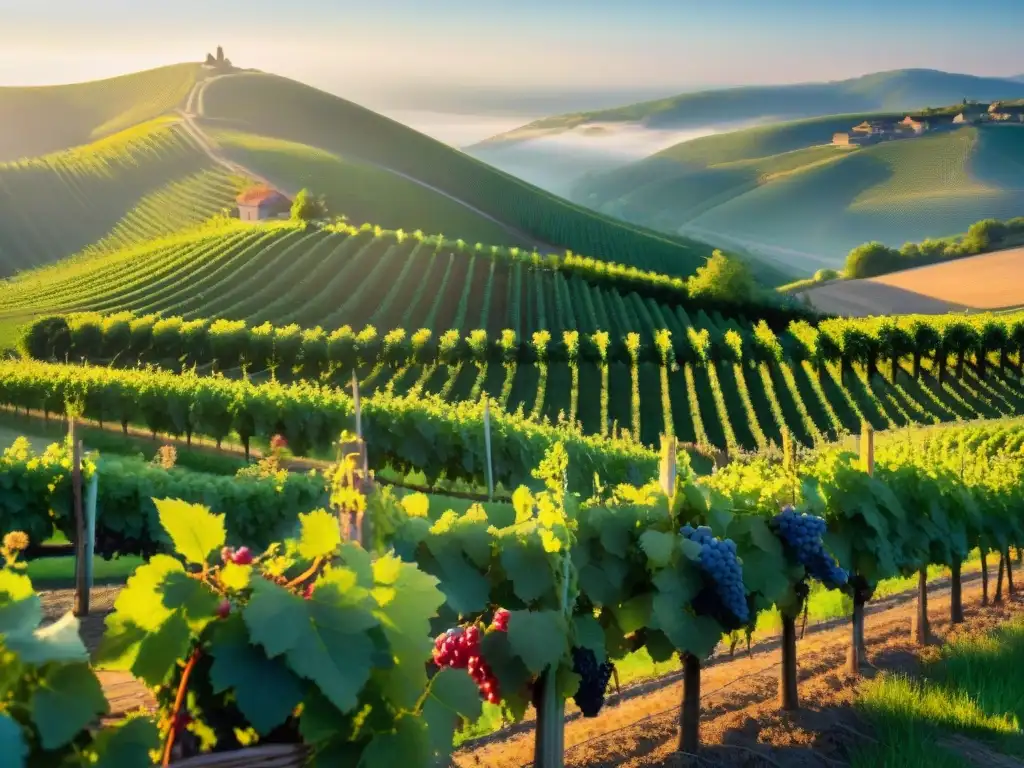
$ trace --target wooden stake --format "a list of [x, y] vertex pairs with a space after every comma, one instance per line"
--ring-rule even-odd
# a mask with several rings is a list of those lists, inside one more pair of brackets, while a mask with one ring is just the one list
[[796, 618], [783, 613], [782, 618], [782, 661], [780, 673], [780, 707], [786, 711], [794, 711], [799, 708], [796, 643]]
[[357, 376], [355, 371], [352, 372], [352, 381], [356, 429], [356, 434], [360, 444], [360, 449], [362, 461], [361, 468], [364, 478], [368, 476], [368, 453], [363, 435], [361, 409], [361, 400]]
[[98, 509], [98, 493], [99, 475], [97, 470], [93, 474], [89, 481], [86, 493], [84, 509], [86, 526], [86, 548], [85, 552], [86, 572], [86, 589], [91, 591], [94, 581], [95, 538]]
[[677, 438], [662, 434], [661, 439], [661, 452], [659, 470], [659, 483], [664, 494], [669, 497], [674, 493], [677, 475], [677, 459], [678, 443]]
[[862, 426], [861, 457], [864, 470], [868, 475], [873, 475], [875, 462], [874, 441], [874, 430], [870, 423], [865, 421]]
[[700, 679], [701, 667], [700, 660], [692, 654], [684, 653], [682, 658], [684, 672], [683, 699], [680, 716], [679, 739], [679, 751], [685, 753], [693, 755], [697, 754], [700, 746], [699, 729], [701, 704], [700, 699]]
[[484, 426], [485, 452], [487, 476], [488, 494], [488, 500], [493, 502], [494, 494], [494, 481], [492, 451], [489, 403], [489, 398], [485, 393], [484, 400]]
[[87, 569], [86, 546], [87, 530], [83, 507], [83, 487], [81, 462], [82, 456], [82, 443], [76, 438], [75, 421], [72, 417], [69, 424], [69, 436], [72, 446], [72, 494], [73, 514], [75, 522], [75, 583], [73, 612], [76, 617], [88, 616], [89, 610], [89, 588], [87, 582]]

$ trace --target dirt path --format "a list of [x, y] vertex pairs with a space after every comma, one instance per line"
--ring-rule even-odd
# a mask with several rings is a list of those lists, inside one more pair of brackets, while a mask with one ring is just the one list
[[[230, 160], [215, 148], [215, 144], [203, 131], [196, 119], [205, 119], [205, 90], [210, 83], [233, 75], [218, 75], [195, 83], [186, 101], [185, 109], [178, 111], [187, 132], [213, 161], [233, 173], [250, 177], [263, 184], [275, 187], [290, 197], [294, 197], [297, 191], [275, 183], [245, 166]], [[453, 202], [500, 227], [513, 236], [543, 254], [562, 253], [564, 249], [539, 241], [526, 232], [510, 225], [474, 206], [466, 201], [415, 177], [360, 157], [359, 162], [411, 182]]]
[[[752, 656], [710, 662], [702, 672], [702, 743], [706, 745], [702, 764], [734, 766], [844, 766], [850, 746], [869, 736], [869, 729], [851, 708], [856, 696], [856, 686], [843, 670], [850, 626], [846, 620], [825, 624], [798, 643], [802, 711], [792, 714], [782, 713], [777, 706], [779, 659], [776, 641], [754, 648]], [[679, 674], [639, 686], [610, 701], [597, 719], [579, 719], [571, 703], [565, 736], [567, 766], [683, 766], [683, 758], [675, 752], [682, 686]], [[882, 670], [914, 671], [922, 653], [910, 641], [911, 617], [915, 609], [914, 592], [891, 597], [889, 607], [869, 613], [865, 628], [869, 655], [868, 678]], [[531, 765], [534, 743], [532, 723], [513, 735], [490, 739], [457, 753], [455, 763], [459, 767], [518, 768]], [[980, 575], [964, 583], [965, 629], [985, 629], [1024, 611], [1020, 595], [1001, 606], [980, 607]], [[933, 633], [939, 640], [950, 637], [948, 588], [930, 589], [929, 611]]]

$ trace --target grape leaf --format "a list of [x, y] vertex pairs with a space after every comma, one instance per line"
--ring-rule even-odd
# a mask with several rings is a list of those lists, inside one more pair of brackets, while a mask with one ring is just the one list
[[677, 538], [674, 534], [648, 529], [639, 536], [639, 545], [647, 555], [649, 567], [657, 568], [666, 567], [671, 561]]
[[431, 679], [429, 693], [423, 705], [422, 715], [427, 724], [434, 765], [446, 765], [451, 754], [456, 721], [461, 717], [474, 723], [482, 714], [482, 701], [475, 683], [465, 671], [448, 668], [443, 668]]
[[253, 565], [239, 565], [232, 562], [227, 562], [220, 570], [219, 575], [219, 579], [224, 588], [231, 590], [238, 591], [246, 589], [249, 585], [251, 580], [253, 569]]
[[5, 764], [13, 768], [25, 768], [29, 749], [19, 724], [5, 713], [0, 712], [0, 753], [3, 757]]
[[27, 633], [13, 633], [6, 636], [4, 642], [6, 647], [18, 654], [22, 663], [40, 665], [52, 662], [88, 661], [88, 652], [79, 633], [79, 620], [69, 612], [56, 622], [44, 628]]
[[393, 768], [397, 766], [415, 766], [429, 764], [428, 756], [431, 751], [431, 744], [426, 721], [417, 714], [404, 714], [396, 719], [394, 732], [376, 734], [366, 748], [359, 763], [359, 768]]
[[445, 552], [438, 553], [437, 560], [442, 576], [439, 587], [444, 592], [447, 604], [458, 614], [467, 615], [483, 611], [488, 605], [490, 594], [490, 587], [487, 579], [467, 562], [460, 552]]
[[298, 544], [298, 551], [301, 557], [311, 560], [320, 557], [325, 557], [335, 553], [341, 544], [341, 532], [339, 522], [335, 516], [323, 509], [319, 509], [308, 513], [298, 515], [301, 529]]
[[177, 552], [189, 562], [196, 564], [205, 564], [212, 553], [220, 550], [225, 545], [226, 535], [223, 515], [215, 515], [201, 505], [187, 503], [180, 500], [154, 499], [161, 525], [169, 536]]
[[0, 572], [0, 636], [17, 632], [34, 630], [41, 623], [43, 616], [41, 600], [34, 590], [28, 577], [3, 568]]
[[358, 586], [356, 573], [346, 568], [330, 568], [319, 579], [311, 600], [303, 600], [280, 587], [264, 580], [257, 581], [250, 601], [242, 614], [253, 642], [263, 646], [271, 658], [284, 654], [289, 667], [299, 675], [315, 683], [329, 700], [344, 713], [356, 707], [358, 694], [369, 678], [375, 651], [374, 643], [365, 632], [379, 624], [369, 607], [373, 602], [368, 591]]
[[353, 571], [356, 575], [358, 585], [369, 590], [374, 586], [373, 558], [371, 554], [356, 543], [348, 541], [342, 544], [339, 555], [341, 561], [345, 567]]
[[252, 597], [243, 610], [243, 618], [250, 632], [252, 642], [262, 645], [266, 650], [269, 657], [273, 658], [282, 654], [294, 647], [308, 623], [308, 610], [303, 599], [272, 582], [261, 578], [253, 583]]
[[104, 727], [97, 732], [92, 748], [96, 755], [95, 761], [90, 763], [93, 768], [126, 768], [130, 766], [142, 767], [150, 765], [149, 752], [160, 747], [160, 737], [156, 725], [151, 719], [144, 717], [132, 717], [116, 725]]
[[599, 664], [605, 662], [606, 655], [604, 631], [593, 615], [574, 616], [573, 623], [575, 645], [590, 649], [594, 652]]
[[164, 682], [175, 667], [179, 659], [183, 659], [188, 653], [191, 636], [190, 628], [182, 615], [174, 614], [155, 631], [147, 633], [141, 641], [131, 667], [131, 673], [153, 687]]
[[512, 499], [512, 504], [515, 511], [515, 524], [517, 525], [525, 522], [533, 518], [534, 514], [534, 501], [533, 494], [524, 486], [520, 486], [513, 492]]
[[702, 547], [699, 543], [686, 538], [681, 538], [679, 542], [680, 549], [686, 558], [695, 562], [699, 560], [700, 554]]
[[30, 706], [33, 721], [38, 731], [42, 747], [46, 750], [55, 750], [67, 744], [99, 716], [106, 713], [109, 708], [98, 680], [88, 665], [84, 664], [53, 665], [45, 671], [37, 689], [33, 693]]
[[551, 559], [541, 550], [518, 538], [506, 537], [502, 542], [500, 553], [501, 564], [511, 582], [516, 596], [526, 603], [530, 603], [540, 598], [554, 588], [554, 578], [551, 565]]
[[508, 639], [513, 652], [520, 657], [532, 673], [539, 674], [558, 663], [563, 656], [567, 655], [568, 649], [566, 634], [567, 628], [564, 615], [556, 611], [513, 611], [510, 615], [508, 627]]
[[729, 525], [736, 516], [722, 500], [716, 498], [709, 504], [707, 512], [707, 523], [716, 537], [723, 539], [727, 537]]
[[643, 593], [611, 609], [617, 623], [623, 634], [630, 634], [647, 625], [651, 616], [653, 596], [649, 593]]
[[659, 629], [664, 633], [679, 651], [688, 652], [701, 659], [707, 658], [721, 639], [722, 627], [711, 618], [685, 613], [672, 595], [663, 593], [655, 596], [653, 604], [653, 615]]
[[430, 503], [429, 498], [426, 494], [420, 493], [412, 493], [403, 497], [400, 502], [405, 513], [411, 517], [426, 518], [429, 516], [429, 509]]
[[430, 634], [430, 621], [444, 602], [444, 595], [438, 588], [438, 580], [421, 571], [414, 565], [406, 563], [391, 555], [386, 555], [373, 563], [373, 570], [378, 586], [371, 591], [379, 607], [374, 611], [387, 637], [396, 666], [388, 672], [387, 688], [391, 698], [402, 708], [412, 709], [427, 684], [424, 660], [429, 658], [433, 644]]
[[302, 699], [302, 687], [298, 678], [291, 672], [280, 658], [269, 659], [263, 651], [250, 644], [245, 625], [240, 618], [232, 617], [218, 625], [212, 637], [209, 652], [214, 658], [210, 671], [210, 682], [216, 694], [229, 689], [233, 690], [237, 706], [259, 734], [265, 735], [284, 722]]

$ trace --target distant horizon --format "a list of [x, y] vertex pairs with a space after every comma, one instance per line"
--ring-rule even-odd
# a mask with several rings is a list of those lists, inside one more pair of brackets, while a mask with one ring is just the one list
[[512, 112], [547, 94], [573, 94], [575, 103], [600, 106], [610, 98], [649, 98], [715, 88], [836, 81], [875, 72], [911, 68], [1008, 78], [1024, 71], [1024, 55], [1014, 45], [964, 45], [965, 41], [1001, 40], [1012, 29], [1024, 28], [1024, 4], [1017, 0], [975, 0], [968, 6], [913, 0], [863, 0], [855, 7], [811, 0], [721, 0], [713, 4], [657, 0], [589, 0], [584, 11], [571, 0], [520, 0], [482, 5], [470, 0], [433, 0], [427, 13], [419, 0], [294, 0], [286, 8], [271, 0], [177, 0], [173, 5], [140, 3], [135, 0], [35, 0], [29, 3], [6, 3], [0, 35], [0, 83], [15, 85], [63, 84], [104, 78], [179, 61], [195, 61], [220, 44], [237, 65], [270, 71], [367, 104], [397, 108], [438, 99], [470, 105], [497, 101], [511, 94], [522, 103], [505, 105]]
[[[372, 108], [394, 111], [418, 111], [451, 114], [480, 114], [516, 116], [532, 113], [538, 116], [577, 111], [592, 111], [704, 91], [759, 87], [778, 87], [806, 84], [834, 82], [897, 71], [930, 71], [978, 77], [1010, 80], [1024, 78], [1024, 74], [996, 75], [930, 67], [907, 67], [859, 72], [836, 78], [795, 80], [783, 82], [699, 83], [647, 87], [640, 85], [634, 87], [564, 86], [556, 84], [543, 84], [527, 87], [507, 83], [495, 86], [448, 84], [427, 84], [414, 80], [407, 86], [396, 85], [386, 91], [378, 88], [369, 93], [354, 89], [355, 94], [333, 84], [330, 74], [307, 77], [235, 59], [225, 46], [225, 53], [238, 68], [256, 70], [293, 79]], [[80, 79], [44, 82], [33, 81], [17, 83], [0, 81], [0, 88], [59, 87], [110, 79], [149, 70], [182, 64], [201, 64], [205, 58], [204, 53], [197, 58], [152, 63], [153, 65]]]

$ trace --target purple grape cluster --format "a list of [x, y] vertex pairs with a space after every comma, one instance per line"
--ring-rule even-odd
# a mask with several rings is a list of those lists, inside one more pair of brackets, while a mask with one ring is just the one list
[[700, 526], [695, 529], [689, 524], [682, 527], [681, 532], [684, 537], [701, 545], [699, 560], [702, 569], [712, 580], [718, 597], [724, 608], [742, 624], [746, 624], [750, 617], [742, 575], [742, 567], [737, 557], [735, 543], [730, 540], [716, 539], [708, 526]]
[[848, 574], [838, 564], [825, 548], [822, 540], [826, 530], [826, 523], [824, 519], [807, 513], [799, 513], [791, 506], [787, 506], [771, 520], [771, 527], [787, 549], [791, 551], [805, 568], [810, 576], [824, 585], [827, 589], [836, 589], [845, 585], [848, 580]]
[[581, 647], [572, 647], [573, 671], [582, 678], [578, 689], [574, 696], [574, 700], [585, 718], [592, 718], [597, 716], [603, 705], [607, 686], [613, 671], [614, 667], [608, 660], [599, 665], [592, 649]]

